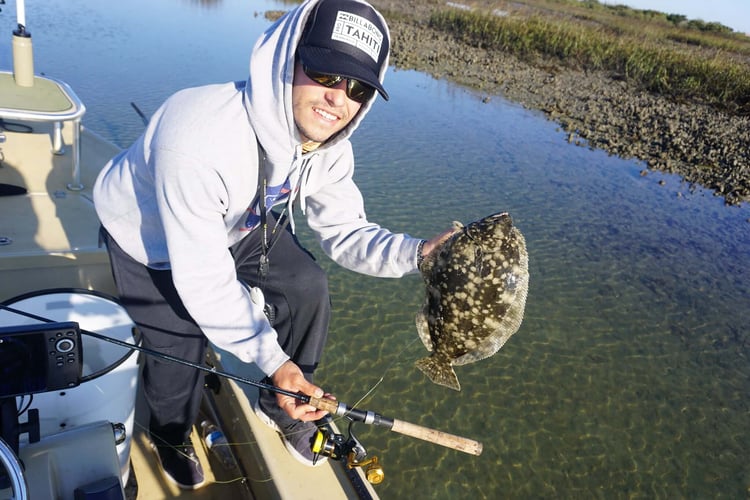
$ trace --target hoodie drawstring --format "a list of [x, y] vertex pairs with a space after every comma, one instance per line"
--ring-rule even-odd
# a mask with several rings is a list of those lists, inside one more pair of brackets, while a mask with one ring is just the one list
[[295, 228], [293, 213], [293, 204], [295, 199], [299, 197], [302, 214], [305, 210], [304, 196], [302, 192], [311, 172], [310, 164], [312, 157], [302, 160], [300, 168], [300, 175], [295, 183], [295, 187], [291, 189], [285, 207], [270, 234], [268, 230], [267, 211], [271, 208], [266, 206], [267, 182], [264, 165], [263, 148], [258, 143], [258, 198], [260, 223], [262, 250], [259, 265], [259, 275], [262, 289], [270, 266], [269, 255], [270, 251], [278, 240], [281, 232], [285, 230], [289, 223], [294, 234]]

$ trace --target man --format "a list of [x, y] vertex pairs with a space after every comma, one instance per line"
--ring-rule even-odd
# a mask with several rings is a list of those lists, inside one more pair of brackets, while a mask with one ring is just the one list
[[[170, 97], [154, 115], [141, 138], [107, 164], [95, 184], [94, 199], [122, 303], [143, 334], [144, 346], [198, 363], [204, 359], [206, 340], [248, 362], [254, 362], [268, 377], [268, 382], [285, 390], [321, 397], [325, 392], [311, 381], [325, 344], [331, 305], [324, 273], [293, 236], [292, 206], [296, 202], [326, 253], [341, 266], [374, 276], [397, 277], [415, 271], [418, 261], [436, 245], [443, 235], [428, 241], [390, 232], [366, 220], [362, 197], [352, 179], [354, 163], [349, 138], [372, 106], [376, 92], [388, 100], [382, 81], [388, 64], [389, 32], [382, 16], [362, 0], [308, 0], [281, 18], [262, 35], [252, 51], [248, 82], [213, 85], [181, 91]], [[165, 477], [186, 490], [200, 487], [205, 479], [188, 437], [201, 399], [202, 377], [196, 370], [146, 357], [143, 376], [144, 392], [151, 411], [150, 432]], [[312, 466], [311, 440], [324, 413], [293, 398], [262, 391], [255, 412], [283, 435], [288, 449], [302, 462]], [[281, 218], [269, 211], [278, 205]]]

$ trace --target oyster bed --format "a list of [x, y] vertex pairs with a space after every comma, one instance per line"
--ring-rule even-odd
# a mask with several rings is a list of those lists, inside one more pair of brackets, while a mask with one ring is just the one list
[[602, 71], [595, 72], [571, 69], [549, 60], [539, 60], [532, 65], [512, 55], [472, 46], [458, 41], [450, 34], [432, 29], [428, 24], [430, 12], [446, 4], [429, 0], [398, 1], [394, 0], [373, 0], [373, 4], [383, 11], [388, 21], [393, 41], [391, 63], [401, 69], [413, 69], [479, 90], [489, 99], [498, 94], [527, 108], [541, 111], [567, 131], [570, 142], [604, 150], [624, 158], [638, 158], [646, 163], [643, 174], [656, 170], [677, 174], [690, 184], [705, 187], [723, 198], [727, 204], [739, 204], [750, 201], [750, 117], [734, 115], [700, 103], [678, 102], [638, 89], [617, 75]]

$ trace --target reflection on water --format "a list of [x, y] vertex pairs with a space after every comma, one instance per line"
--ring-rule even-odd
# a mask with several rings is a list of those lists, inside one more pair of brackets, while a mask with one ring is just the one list
[[[530, 256], [530, 289], [523, 326], [493, 358], [456, 369], [464, 389], [459, 393], [432, 384], [412, 364], [426, 352], [417, 337], [413, 318], [423, 299], [421, 279], [417, 275], [398, 280], [376, 279], [349, 273], [320, 258], [329, 273], [335, 308], [330, 340], [317, 381], [344, 401], [388, 416], [483, 441], [484, 453], [476, 458], [376, 428], [359, 426], [358, 438], [385, 466], [386, 481], [376, 488], [383, 498], [674, 497], [745, 497], [750, 487], [750, 436], [746, 430], [750, 412], [750, 208], [727, 207], [703, 191], [692, 192], [675, 177], [659, 174], [640, 175], [643, 164], [568, 144], [553, 123], [496, 97], [484, 104], [481, 97], [414, 72], [391, 71], [386, 82], [392, 101], [378, 103], [354, 138], [358, 181], [364, 193], [370, 218], [392, 229], [428, 238], [456, 220], [467, 222], [499, 210], [508, 210], [525, 236]], [[27, 8], [39, 69], [71, 82], [90, 109], [83, 124], [123, 146], [132, 141], [142, 125], [128, 103], [134, 101], [149, 114], [172, 90], [194, 84], [244, 78], [251, 43], [267, 21], [258, 13], [281, 4], [225, 0], [209, 10], [189, 1], [106, 3], [106, 8], [91, 0], [77, 13], [63, 0], [45, 0]], [[65, 48], [51, 42], [61, 33], [82, 34]]]

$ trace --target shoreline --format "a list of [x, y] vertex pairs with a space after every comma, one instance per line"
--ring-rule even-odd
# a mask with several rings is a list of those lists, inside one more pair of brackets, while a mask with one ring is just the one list
[[568, 133], [568, 141], [583, 146], [602, 150], [626, 159], [638, 159], [647, 163], [641, 175], [647, 175], [649, 171], [660, 171], [679, 175], [691, 186], [701, 186], [722, 197], [727, 205], [739, 205], [750, 202], [750, 117], [733, 115], [700, 103], [690, 102], [680, 103], [636, 88], [622, 79], [605, 71], [587, 71], [570, 69], [552, 61], [540, 59], [533, 64], [521, 61], [512, 55], [483, 49], [459, 42], [451, 34], [431, 29], [427, 23], [431, 12], [445, 3], [428, 0], [401, 2], [397, 0], [372, 0], [372, 4], [382, 12], [388, 21], [392, 37], [391, 64], [400, 69], [416, 70], [480, 91], [489, 99], [499, 96], [542, 113]]

